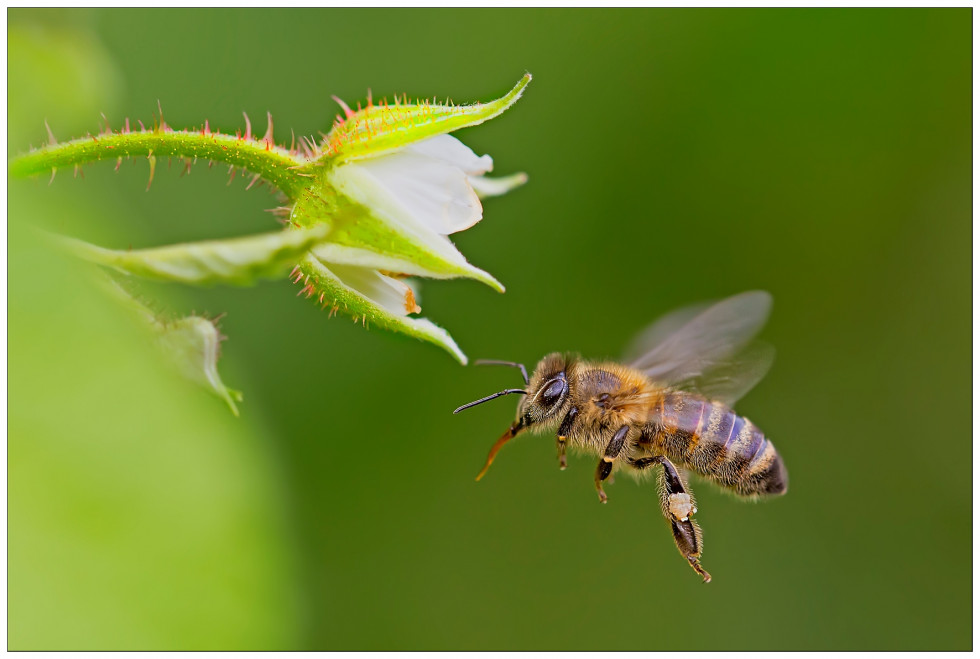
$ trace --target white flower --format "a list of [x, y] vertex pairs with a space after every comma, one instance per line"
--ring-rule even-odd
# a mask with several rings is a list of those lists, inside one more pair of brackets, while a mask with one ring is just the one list
[[490, 155], [479, 156], [448, 132], [498, 116], [519, 99], [531, 76], [527, 75], [507, 95], [486, 104], [460, 106], [419, 103], [371, 104], [355, 112], [347, 108], [323, 142], [314, 183], [296, 200], [289, 218], [295, 227], [308, 227], [324, 221], [332, 228], [328, 239], [318, 244], [296, 271], [295, 282], [303, 282], [305, 296], [315, 298], [324, 307], [344, 311], [359, 321], [383, 326], [443, 345], [465, 363], [465, 358], [445, 332], [424, 319], [406, 317], [420, 311], [415, 291], [403, 280], [409, 276], [437, 278], [466, 277], [479, 280], [503, 293], [504, 287], [492, 275], [470, 264], [448, 236], [471, 227], [484, 218], [481, 198], [502, 194], [527, 181], [523, 173], [494, 180], [486, 176], [494, 166]]
[[[468, 276], [481, 280], [502, 291], [503, 287], [491, 275], [469, 264], [448, 238], [450, 234], [470, 228], [483, 218], [482, 202], [475, 186], [501, 194], [523, 182], [519, 176], [502, 185], [483, 176], [492, 169], [493, 163], [489, 155], [479, 156], [453, 136], [438, 135], [374, 158], [358, 160], [340, 165], [330, 172], [329, 181], [339, 194], [368, 209], [373, 219], [387, 225], [413, 244], [423, 246], [432, 258], [411, 258], [374, 249], [355, 248], [331, 242], [321, 244], [314, 253], [322, 262], [438, 278]], [[411, 304], [398, 307], [411, 311]], [[393, 313], [399, 312], [394, 308], [384, 305]]]

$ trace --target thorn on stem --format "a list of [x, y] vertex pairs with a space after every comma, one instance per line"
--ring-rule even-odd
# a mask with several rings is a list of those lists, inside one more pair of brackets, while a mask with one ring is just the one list
[[267, 130], [263, 138], [268, 147], [274, 143], [273, 130], [273, 120], [270, 112], [267, 111]]
[[44, 121], [47, 131], [49, 139], [49, 145], [53, 145], [57, 144], [57, 140], [56, 140], [50, 127], [46, 119]]
[[170, 132], [170, 127], [165, 123], [162, 110], [162, 106], [160, 101], [158, 98], [159, 123], [159, 130], [162, 132]]
[[354, 113], [346, 103], [334, 94], [331, 98], [342, 108], [345, 114], [346, 118], [353, 117]]
[[150, 173], [148, 182], [146, 190], [149, 191], [152, 184], [155, 172], [156, 163], [156, 159], [151, 150], [147, 156], [150, 168]]

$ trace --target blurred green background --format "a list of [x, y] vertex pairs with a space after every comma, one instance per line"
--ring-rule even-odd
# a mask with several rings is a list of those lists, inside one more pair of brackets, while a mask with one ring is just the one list
[[284, 281], [243, 289], [147, 288], [174, 312], [225, 313], [222, 373], [246, 397], [236, 420], [221, 401], [171, 376], [128, 317], [92, 283], [89, 271], [51, 251], [31, 229], [39, 226], [116, 247], [145, 246], [271, 230], [272, 195], [199, 165], [185, 178], [161, 165], [147, 193], [147, 163], [87, 166], [84, 178], [9, 182], [8, 231], [8, 642], [11, 649], [680, 650], [967, 650], [971, 648], [971, 10], [380, 10], [8, 11], [8, 157], [46, 140], [45, 118], [59, 140], [96, 132], [103, 121], [151, 120], [159, 101], [174, 128], [209, 124], [230, 133], [272, 111], [278, 140], [328, 129], [337, 111], [331, 93], [350, 101], [399, 93], [471, 101], [493, 99], [529, 70], [535, 77], [522, 101], [496, 121], [456, 134], [476, 151], [493, 155], [497, 173], [529, 172], [528, 186], [485, 204], [485, 221], [455, 238], [464, 255], [508, 285], [504, 296], [470, 281], [423, 282], [423, 314], [447, 328], [469, 355], [534, 362], [552, 349], [615, 358], [632, 335], [669, 308], [756, 288], [772, 291], [776, 307], [764, 337], [779, 349], [772, 373], [738, 406], [776, 442], [790, 470], [788, 496], [746, 505], [707, 485], [696, 486], [712, 584], [705, 587], [677, 554], [651, 486], [620, 478], [599, 506], [592, 485], [593, 459], [573, 458], [562, 474], [549, 438], [517, 440], [503, 452], [485, 481], [472, 482], [491, 444], [512, 418], [515, 400], [499, 401], [453, 417], [454, 406], [518, 382], [507, 370], [462, 368], [434, 347], [327, 316]]

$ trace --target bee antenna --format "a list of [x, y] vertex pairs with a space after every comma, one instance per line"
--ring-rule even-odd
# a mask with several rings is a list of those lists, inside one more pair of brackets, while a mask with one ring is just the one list
[[461, 411], [483, 403], [501, 396], [509, 394], [526, 394], [527, 392], [522, 389], [508, 389], [490, 395], [459, 407], [452, 414], [456, 414]]
[[526, 385], [529, 384], [529, 380], [525, 366], [523, 364], [510, 361], [487, 359], [481, 359], [474, 362], [475, 365], [503, 365], [518, 368]]

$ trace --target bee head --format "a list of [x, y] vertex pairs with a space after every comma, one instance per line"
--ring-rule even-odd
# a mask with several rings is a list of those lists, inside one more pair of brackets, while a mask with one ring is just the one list
[[517, 423], [523, 428], [544, 422], [557, 419], [568, 399], [569, 390], [568, 369], [568, 359], [560, 353], [553, 353], [540, 361], [528, 383], [527, 394], [521, 400], [518, 407]]
[[453, 414], [507, 394], [523, 394], [518, 407], [517, 419], [511, 429], [514, 434], [523, 429], [556, 417], [563, 408], [568, 398], [569, 386], [567, 371], [569, 360], [561, 353], [553, 353], [540, 361], [531, 377], [529, 379], [524, 366], [518, 363], [495, 360], [477, 360], [476, 364], [489, 365], [505, 365], [519, 368], [526, 384], [526, 389], [506, 389], [458, 407]]
[[523, 394], [519, 404], [517, 418], [492, 447], [484, 467], [475, 480], [480, 480], [492, 463], [496, 454], [505, 443], [525, 429], [547, 421], [556, 420], [568, 401], [569, 385], [567, 374], [569, 360], [561, 354], [554, 353], [541, 360], [535, 370], [532, 377], [528, 378], [525, 367], [519, 363], [494, 360], [480, 360], [476, 364], [492, 364], [512, 366], [519, 369], [526, 385], [526, 389], [507, 389], [490, 395], [457, 408], [453, 414], [507, 394]]

